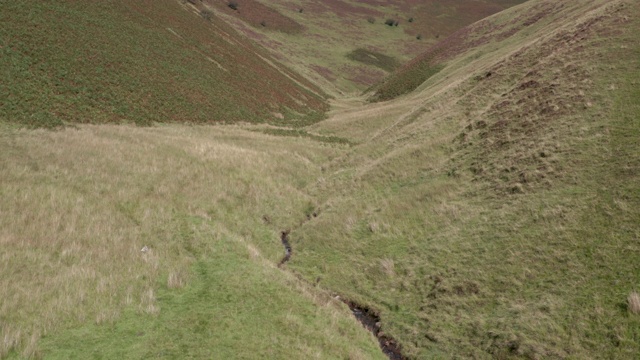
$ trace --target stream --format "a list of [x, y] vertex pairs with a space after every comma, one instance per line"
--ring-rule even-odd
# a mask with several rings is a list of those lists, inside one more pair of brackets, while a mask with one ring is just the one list
[[[377, 338], [381, 349], [386, 356], [391, 360], [407, 360], [408, 358], [401, 354], [400, 346], [395, 339], [385, 334], [381, 329], [381, 322], [379, 314], [372, 310], [362, 306], [352, 301], [343, 299], [337, 295], [337, 297], [348, 306], [356, 319], [370, 332]], [[278, 267], [282, 267], [285, 263], [289, 261], [292, 255], [292, 248], [289, 239], [289, 229], [281, 232], [280, 239], [285, 250], [285, 254], [278, 264]]]

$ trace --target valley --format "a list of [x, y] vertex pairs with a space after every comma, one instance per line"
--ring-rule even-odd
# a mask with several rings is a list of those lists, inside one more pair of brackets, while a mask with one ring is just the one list
[[[111, 358], [586, 359], [636, 359], [640, 353], [640, 313], [632, 301], [640, 289], [640, 57], [640, 6], [632, 0], [510, 1], [469, 1], [457, 7], [459, 26], [418, 22], [437, 9], [445, 15], [455, 11], [439, 2], [327, 1], [239, 1], [235, 10], [227, 1], [164, 1], [37, 4], [30, 11], [0, 4], [0, 17], [13, 27], [0, 29], [0, 304], [0, 358]], [[62, 16], [86, 21], [71, 31], [58, 24]], [[392, 28], [382, 22], [389, 16], [414, 20]], [[101, 44], [93, 57], [77, 42]], [[49, 33], [55, 23], [74, 38]], [[317, 42], [336, 43], [323, 55]], [[132, 38], [117, 42], [123, 25]], [[344, 56], [372, 37], [351, 59]], [[377, 36], [371, 28], [400, 31]], [[150, 46], [143, 51], [132, 51], [142, 40]], [[410, 47], [420, 32], [424, 46]], [[357, 82], [358, 74], [370, 73], [366, 81]], [[245, 10], [256, 3], [256, 13]]]

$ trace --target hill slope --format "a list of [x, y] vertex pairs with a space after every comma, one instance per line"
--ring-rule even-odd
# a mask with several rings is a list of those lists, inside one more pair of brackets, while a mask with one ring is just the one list
[[482, 21], [463, 31], [460, 44], [468, 44], [442, 58], [442, 69], [407, 95], [391, 101], [337, 110], [328, 119], [308, 130], [328, 136], [338, 134], [360, 144], [330, 164], [316, 187], [320, 217], [292, 233], [292, 244], [299, 252], [290, 265], [311, 280], [321, 278], [320, 284], [380, 312], [383, 330], [399, 340], [407, 354], [419, 358], [636, 358], [640, 352], [640, 318], [628, 311], [627, 297], [639, 288], [640, 268], [637, 261], [640, 208], [640, 168], [638, 88], [640, 77], [637, 33], [640, 10], [636, 1], [532, 1]]
[[210, 13], [198, 13], [193, 6], [173, 0], [136, 2], [118, 1], [107, 3], [100, 1], [41, 3], [26, 4], [4, 1], [0, 7], [0, 18], [3, 24], [0, 34], [0, 69], [3, 80], [0, 86], [0, 117], [12, 122], [40, 126], [53, 126], [66, 122], [79, 123], [130, 122], [145, 124], [153, 122], [224, 122], [247, 121], [253, 122], [306, 123], [319, 120], [326, 109], [325, 98], [319, 89], [283, 66]]

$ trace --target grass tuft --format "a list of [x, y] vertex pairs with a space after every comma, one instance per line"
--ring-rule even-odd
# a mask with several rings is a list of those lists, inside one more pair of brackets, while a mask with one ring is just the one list
[[631, 292], [627, 299], [629, 311], [633, 314], [637, 315], [640, 314], [640, 295], [638, 292], [632, 291], [634, 292]]

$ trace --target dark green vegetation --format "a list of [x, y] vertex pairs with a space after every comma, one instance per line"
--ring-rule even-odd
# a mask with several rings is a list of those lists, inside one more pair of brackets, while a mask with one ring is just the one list
[[399, 62], [393, 57], [376, 52], [361, 48], [359, 48], [347, 54], [348, 58], [355, 61], [374, 66], [387, 71], [392, 71], [399, 66]]
[[368, 90], [375, 92], [371, 98], [372, 101], [386, 101], [411, 92], [431, 77], [444, 68], [444, 64], [434, 64], [429, 60], [422, 60], [405, 66], [397, 72], [388, 77], [381, 83]]
[[26, 5], [18, 2], [3, 2], [0, 6], [0, 77], [0, 118], [19, 124], [50, 127], [66, 123], [84, 123], [127, 122], [146, 125], [155, 122], [183, 122], [200, 123], [245, 121], [254, 122], [278, 121], [278, 113], [290, 115], [288, 120], [308, 118], [316, 122], [327, 107], [319, 89], [279, 64], [263, 51], [246, 40], [211, 13], [206, 21], [188, 6], [172, 0], [135, 2], [121, 1], [83, 1], [37, 2]]
[[351, 145], [352, 143], [350, 140], [336, 136], [324, 136], [320, 135], [312, 134], [305, 130], [301, 129], [269, 128], [271, 129], [267, 129], [261, 130], [262, 133], [279, 136], [283, 136], [302, 137], [312, 139], [317, 141], [329, 143], [346, 144]]

